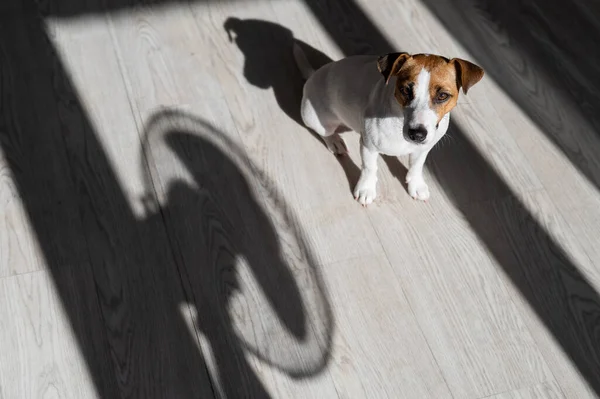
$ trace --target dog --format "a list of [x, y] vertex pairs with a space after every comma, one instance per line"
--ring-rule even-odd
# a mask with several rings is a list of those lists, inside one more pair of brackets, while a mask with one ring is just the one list
[[391, 53], [380, 56], [352, 56], [327, 64], [316, 70], [311, 65], [299, 45], [294, 44], [293, 51], [295, 60], [305, 81], [301, 106], [301, 116], [305, 125], [322, 137], [328, 149], [336, 155], [348, 154], [347, 146], [338, 132], [341, 127], [360, 133], [361, 173], [353, 192], [355, 199], [365, 207], [376, 199], [377, 171], [378, 154], [397, 156], [409, 155], [409, 167], [406, 178], [409, 193], [412, 198], [425, 201], [429, 200], [430, 192], [423, 176], [423, 167], [428, 154], [434, 146], [445, 134], [449, 126], [450, 112], [456, 105], [460, 88], [465, 94], [485, 76], [483, 69], [471, 62], [457, 58], [449, 59], [439, 55], [421, 54], [412, 55], [402, 52]]

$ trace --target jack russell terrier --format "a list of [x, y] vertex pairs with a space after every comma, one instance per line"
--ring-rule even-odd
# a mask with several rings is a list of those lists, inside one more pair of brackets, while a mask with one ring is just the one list
[[428, 153], [447, 131], [449, 124], [449, 113], [456, 105], [460, 87], [466, 95], [470, 88], [482, 79], [484, 72], [482, 68], [468, 61], [455, 58], [450, 60], [442, 56], [423, 54], [392, 53], [381, 56], [352, 56], [325, 65], [317, 70], [311, 66], [301, 48], [295, 43], [293, 52], [299, 68], [305, 80], [301, 105], [301, 114], [304, 124], [322, 137], [329, 150], [336, 154], [346, 154], [349, 150], [337, 131], [341, 126], [361, 133], [360, 148], [362, 162], [360, 178], [353, 192], [355, 199], [364, 206], [372, 203], [376, 196], [378, 154], [401, 156], [409, 154], [409, 168], [406, 178], [409, 193], [414, 199], [427, 200], [430, 196], [429, 189], [423, 177], [423, 167]]

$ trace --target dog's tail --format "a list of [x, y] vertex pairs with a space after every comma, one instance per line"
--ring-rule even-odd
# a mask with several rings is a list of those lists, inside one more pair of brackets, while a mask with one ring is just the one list
[[306, 80], [316, 71], [311, 65], [308, 60], [304, 52], [298, 44], [299, 43], [294, 43], [293, 48], [293, 53], [298, 67], [304, 79]]

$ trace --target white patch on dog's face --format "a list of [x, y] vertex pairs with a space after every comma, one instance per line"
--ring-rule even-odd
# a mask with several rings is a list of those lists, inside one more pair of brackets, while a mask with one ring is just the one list
[[424, 68], [422, 68], [417, 77], [413, 90], [413, 100], [407, 105], [405, 114], [406, 118], [405, 124], [409, 136], [411, 131], [424, 129], [427, 133], [426, 139], [420, 143], [425, 145], [434, 138], [436, 129], [437, 119], [437, 115], [435, 111], [431, 109], [430, 86], [431, 75], [429, 71]]
[[410, 106], [417, 108], [428, 107], [429, 101], [429, 87], [431, 75], [425, 68], [422, 68], [417, 77], [417, 81], [414, 88], [414, 98]]

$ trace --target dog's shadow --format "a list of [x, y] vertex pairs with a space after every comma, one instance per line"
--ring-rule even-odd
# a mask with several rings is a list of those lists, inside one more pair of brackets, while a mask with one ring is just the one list
[[[311, 65], [316, 69], [333, 61], [330, 57], [300, 40], [294, 38], [292, 31], [276, 23], [253, 19], [240, 19], [231, 17], [226, 20], [224, 27], [231, 41], [234, 41], [245, 56], [244, 75], [249, 83], [263, 89], [272, 88], [277, 102], [281, 109], [292, 119], [305, 128], [300, 115], [300, 107], [304, 82], [293, 56], [293, 47], [294, 43], [298, 44], [305, 53]], [[336, 156], [338, 161], [344, 170], [352, 191], [360, 176], [360, 168], [347, 156]], [[395, 157], [383, 157], [390, 170], [400, 181], [404, 182], [406, 167]], [[324, 145], [323, 140], [313, 131], [307, 129], [318, 141]]]

